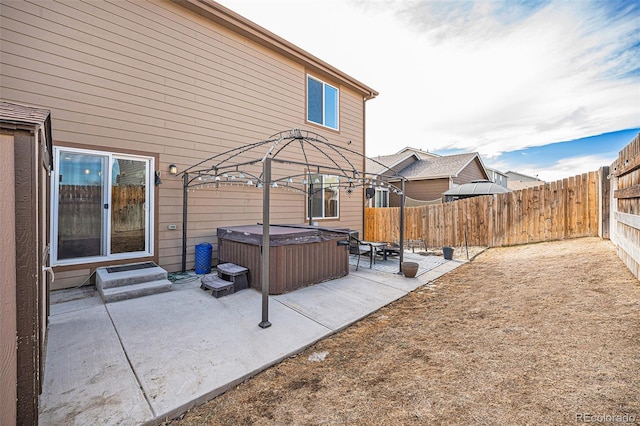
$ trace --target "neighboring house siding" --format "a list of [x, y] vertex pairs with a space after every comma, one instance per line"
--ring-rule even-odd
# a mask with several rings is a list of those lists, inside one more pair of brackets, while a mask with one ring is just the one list
[[418, 181], [408, 181], [405, 185], [405, 192], [407, 196], [418, 200], [429, 201], [441, 198], [444, 191], [448, 190], [450, 186], [450, 182], [449, 178], [443, 178], [441, 179], [434, 179]]
[[[426, 201], [430, 201], [442, 198], [442, 193], [449, 189], [449, 178], [444, 178], [440, 179], [421, 180], [411, 181], [407, 181], [405, 184], [405, 192], [406, 196], [417, 200]], [[390, 194], [390, 207], [398, 207], [400, 204], [399, 197], [394, 194]]]
[[[2, 4], [2, 84], [0, 96], [5, 101], [39, 106], [51, 110], [54, 142], [57, 146], [76, 146], [107, 151], [148, 153], [158, 158], [156, 169], [161, 171], [163, 184], [156, 188], [158, 211], [155, 216], [158, 242], [155, 253], [160, 264], [171, 271], [179, 270], [181, 257], [182, 187], [180, 178], [168, 174], [168, 164], [176, 164], [179, 170], [222, 151], [266, 139], [276, 132], [292, 128], [308, 129], [324, 136], [334, 143], [364, 153], [364, 102], [361, 94], [303, 66], [171, 2], [119, 2], [11, 2]], [[261, 220], [262, 196], [259, 190], [224, 188], [219, 190], [197, 191], [189, 195], [188, 267], [193, 261], [194, 245], [204, 241], [215, 243], [215, 229], [221, 225], [253, 224]], [[305, 121], [305, 84], [307, 72], [340, 89], [339, 133]], [[305, 198], [282, 191], [272, 191], [271, 216], [274, 223], [301, 223], [305, 221]], [[349, 227], [362, 231], [363, 197], [360, 190], [349, 197], [340, 192], [340, 221], [322, 221], [321, 225]], [[354, 155], [352, 161], [364, 169], [364, 160]], [[178, 230], [167, 230], [169, 224], [178, 224]], [[320, 159], [311, 155], [310, 161]]]
[[[488, 177], [483, 170], [484, 169], [476, 157], [475, 159], [466, 166], [458, 175], [452, 178], [453, 184], [460, 184], [469, 183], [475, 180], [487, 179]], [[450, 188], [446, 188], [443, 192], [448, 189]]]

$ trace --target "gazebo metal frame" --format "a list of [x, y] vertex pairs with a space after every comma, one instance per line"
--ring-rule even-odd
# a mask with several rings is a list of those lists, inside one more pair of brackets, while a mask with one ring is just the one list
[[[368, 159], [382, 166], [391, 173], [383, 175], [374, 175], [358, 169], [349, 157], [365, 159], [364, 154], [349, 148], [331, 143], [325, 138], [317, 133], [298, 129], [292, 129], [277, 133], [265, 140], [230, 149], [203, 160], [187, 168], [177, 175], [182, 175], [183, 187], [182, 265], [182, 272], [186, 271], [186, 259], [189, 191], [213, 186], [215, 188], [225, 184], [240, 185], [262, 189], [263, 198], [262, 219], [263, 233], [262, 250], [262, 320], [258, 326], [265, 328], [271, 325], [268, 319], [270, 198], [271, 189], [279, 188], [299, 192], [306, 195], [309, 226], [313, 223], [313, 197], [316, 192], [328, 188], [343, 190], [349, 195], [357, 188], [383, 187], [401, 196], [399, 273], [401, 273], [404, 245], [404, 230], [405, 178], [392, 169], [373, 159]], [[337, 182], [314, 189], [314, 184], [319, 183], [311, 179], [311, 175], [328, 175], [337, 176]], [[395, 184], [400, 180], [400, 188]]]

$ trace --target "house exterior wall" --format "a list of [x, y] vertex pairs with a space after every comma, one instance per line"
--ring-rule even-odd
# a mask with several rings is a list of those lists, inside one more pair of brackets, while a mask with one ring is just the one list
[[[426, 201], [430, 201], [442, 198], [442, 193], [450, 189], [450, 178], [442, 178], [440, 179], [419, 180], [411, 181], [407, 181], [405, 184], [405, 192], [406, 196], [417, 200]], [[390, 194], [390, 207], [399, 207], [400, 203], [400, 197], [394, 194]]]
[[[364, 97], [362, 93], [316, 68], [307, 67], [174, 2], [24, 2], [3, 3], [0, 13], [3, 29], [0, 53], [3, 59], [0, 99], [51, 109], [54, 145], [87, 148], [112, 152], [141, 152], [157, 158], [156, 169], [162, 172], [162, 185], [157, 187], [156, 234], [155, 259], [170, 272], [179, 270], [181, 262], [182, 180], [168, 173], [168, 164], [176, 164], [180, 170], [222, 151], [263, 140], [282, 130], [300, 128], [319, 133], [334, 143], [364, 153]], [[188, 268], [193, 265], [194, 245], [204, 241], [216, 244], [216, 228], [221, 225], [252, 224], [261, 221], [262, 201], [261, 191], [249, 188], [222, 187], [217, 190], [201, 190], [189, 195]], [[306, 122], [306, 77], [308, 73], [340, 89], [339, 132]], [[272, 191], [271, 216], [274, 223], [305, 223], [306, 199], [290, 192]], [[363, 193], [357, 190], [349, 197], [340, 194], [340, 220], [319, 221], [324, 226], [350, 227], [363, 232]], [[72, 271], [86, 269], [86, 265], [57, 267], [55, 271], [73, 276], [73, 280], [56, 279], [54, 288], [70, 286], [82, 279]], [[364, 159], [354, 156], [352, 161], [364, 170]], [[167, 225], [177, 225], [177, 230], [169, 230]]]
[[471, 182], [475, 180], [488, 179], [487, 175], [484, 171], [484, 169], [481, 164], [477, 157], [472, 161], [458, 173], [458, 175], [452, 178], [453, 183], [458, 185]]
[[488, 168], [487, 170], [486, 168], [489, 178], [489, 180], [503, 187], [508, 188], [508, 176], [505, 174], [494, 169], [492, 169]]
[[[17, 346], [16, 341], [17, 328], [16, 321], [16, 248], [14, 232], [5, 232], [0, 240], [0, 272], [0, 326], [0, 387], [4, 396], [0, 400], [0, 425], [10, 425], [16, 423]], [[3, 177], [0, 181], [0, 226], [6, 230], [15, 230], [14, 147], [14, 138], [10, 135], [0, 134], [0, 173]]]
[[406, 182], [405, 187], [405, 192], [407, 196], [418, 200], [429, 201], [441, 198], [444, 191], [450, 189], [450, 182], [449, 178], [440, 178], [442, 179], [419, 180]]

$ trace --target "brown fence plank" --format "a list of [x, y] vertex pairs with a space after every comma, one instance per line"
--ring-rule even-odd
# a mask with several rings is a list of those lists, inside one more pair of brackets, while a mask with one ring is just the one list
[[[465, 235], [469, 244], [493, 247], [562, 239], [582, 236], [597, 235], [599, 215], [597, 202], [600, 189], [597, 172], [592, 172], [549, 183], [541, 186], [513, 192], [465, 199], [447, 203], [417, 207], [405, 208], [405, 236], [406, 240], [423, 241], [428, 247], [459, 246], [464, 245]], [[398, 241], [400, 208], [366, 208], [365, 213], [365, 239], [375, 241]]]

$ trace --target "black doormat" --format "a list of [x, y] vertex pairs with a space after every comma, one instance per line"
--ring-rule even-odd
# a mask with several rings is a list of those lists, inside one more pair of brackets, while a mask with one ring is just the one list
[[153, 268], [157, 266], [154, 262], [150, 262], [143, 263], [127, 265], [111, 267], [107, 267], [106, 269], [108, 273], [112, 273], [129, 271], [136, 270], [140, 269]]

